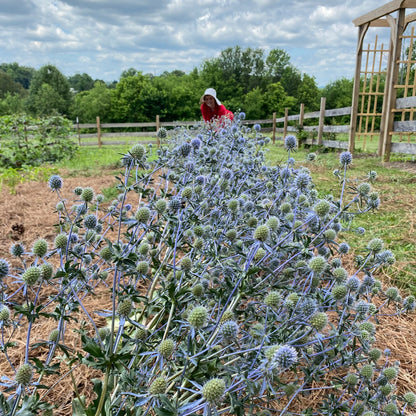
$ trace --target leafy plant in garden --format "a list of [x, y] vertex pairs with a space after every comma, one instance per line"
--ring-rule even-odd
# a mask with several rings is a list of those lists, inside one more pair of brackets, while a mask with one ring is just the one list
[[53, 116], [36, 119], [26, 115], [0, 116], [0, 167], [20, 169], [25, 166], [39, 166], [44, 163], [60, 161], [65, 158], [71, 158], [78, 147], [70, 137], [72, 130], [72, 122], [60, 116]]
[[[93, 380], [97, 398], [88, 404], [80, 394], [73, 401], [73, 413], [89, 415], [164, 415], [227, 414], [380, 415], [405, 414], [416, 402], [414, 393], [398, 394], [394, 386], [400, 368], [388, 351], [375, 348], [377, 318], [382, 314], [399, 314], [413, 310], [416, 302], [412, 296], [403, 299], [396, 287], [385, 287], [376, 277], [377, 268], [394, 263], [394, 256], [377, 237], [369, 240], [366, 253], [356, 258], [356, 271], [347, 270], [343, 262], [350, 249], [347, 241], [337, 241], [342, 229], [365, 235], [365, 230], [353, 228], [353, 217], [379, 207], [379, 195], [371, 188], [376, 172], [361, 180], [346, 179], [352, 156], [347, 152], [340, 154], [340, 168], [333, 173], [340, 179], [340, 195], [320, 198], [307, 168], [295, 166], [290, 154], [297, 148], [297, 138], [289, 135], [285, 140], [289, 160], [281, 166], [269, 167], [264, 162], [264, 145], [269, 139], [262, 136], [260, 126], [244, 127], [242, 112], [234, 121], [177, 130], [167, 145], [161, 145], [156, 162], [148, 163], [146, 148], [137, 143], [122, 159], [124, 172], [118, 180], [119, 196], [106, 208], [102, 197], [89, 187], [75, 187], [73, 203], [60, 196], [64, 184], [60, 175], [51, 176], [48, 187], [58, 196], [59, 231], [52, 245], [41, 237], [29, 249], [16, 242], [10, 251], [21, 267], [12, 267], [8, 260], [0, 259], [1, 298], [0, 316], [2, 358], [10, 362], [11, 375], [1, 378], [4, 389], [0, 402], [2, 413], [14, 415], [24, 409], [27, 416], [53, 407], [44, 399], [49, 388], [46, 375], [58, 371], [63, 359], [74, 365], [82, 363], [103, 373], [101, 378]], [[45, 317], [56, 319], [56, 329], [44, 344], [49, 350], [46, 360], [32, 359], [34, 324]], [[64, 342], [75, 312], [83, 312], [85, 321], [77, 328], [84, 350], [74, 353]], [[111, 306], [108, 310], [89, 311], [85, 301], [102, 288], [108, 288]], [[27, 329], [27, 341], [23, 361], [17, 365], [12, 359], [16, 347], [12, 338], [18, 327]], [[45, 287], [50, 292], [47, 302], [39, 300]], [[106, 317], [107, 326], [98, 326], [98, 316]]]

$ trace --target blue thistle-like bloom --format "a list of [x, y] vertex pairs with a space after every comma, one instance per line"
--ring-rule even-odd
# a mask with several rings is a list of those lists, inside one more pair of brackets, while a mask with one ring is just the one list
[[179, 147], [179, 154], [180, 152], [181, 156], [186, 157], [189, 155], [192, 149], [192, 145], [186, 142]]
[[310, 175], [307, 174], [302, 172], [295, 178], [295, 187], [301, 191], [306, 190], [310, 183], [311, 179]]
[[244, 112], [240, 112], [238, 115], [238, 117], [240, 120], [244, 120], [246, 118], [246, 114]]
[[0, 279], [1, 279], [5, 277], [9, 274], [9, 269], [10, 267], [8, 261], [4, 259], [0, 259]]
[[313, 153], [309, 153], [307, 156], [307, 160], [310, 161], [314, 161], [316, 158], [316, 154], [312, 152]]
[[356, 276], [351, 276], [346, 282], [345, 284], [348, 289], [353, 292], [357, 291], [360, 286], [361, 282]]
[[340, 164], [343, 166], [347, 166], [351, 164], [352, 162], [352, 155], [350, 152], [346, 151], [340, 154]]
[[254, 130], [258, 132], [262, 129], [261, 128], [260, 124], [255, 124], [253, 127]]
[[273, 361], [276, 366], [282, 369], [288, 369], [294, 365], [298, 360], [298, 355], [296, 350], [292, 346], [286, 345], [282, 345], [276, 352], [273, 357]]
[[192, 173], [193, 172], [195, 168], [195, 164], [194, 163], [190, 161], [191, 162], [187, 162], [184, 166], [185, 170], [190, 173]]
[[365, 228], [361, 227], [357, 227], [356, 231], [357, 233], [357, 234], [361, 235], [365, 234], [366, 231]]
[[289, 157], [287, 161], [287, 162], [289, 166], [293, 166], [295, 163], [295, 159], [293, 157]]
[[48, 184], [51, 190], [54, 191], [59, 190], [61, 189], [63, 185], [63, 181], [61, 177], [58, 175], [52, 175], [49, 179]]
[[192, 138], [191, 144], [194, 149], [198, 150], [201, 146], [201, 140], [197, 137], [193, 139]]
[[349, 252], [350, 248], [350, 247], [347, 242], [343, 242], [339, 244], [338, 250], [340, 254], [347, 254]]
[[178, 198], [172, 198], [169, 202], [168, 206], [170, 210], [175, 211], [179, 211], [177, 210], [181, 209], [182, 204], [180, 199]]
[[98, 222], [96, 217], [94, 214], [90, 214], [86, 216], [84, 220], [84, 224], [86, 229], [93, 229], [97, 226], [97, 222]]
[[200, 185], [204, 185], [206, 180], [204, 176], [200, 175], [195, 178], [195, 182]]
[[233, 174], [232, 170], [231, 170], [227, 168], [225, 168], [222, 172], [222, 176], [223, 178], [228, 180], [232, 178]]
[[297, 140], [295, 136], [293, 135], [287, 135], [285, 139], [285, 148], [288, 150], [292, 150], [296, 148], [297, 146]]

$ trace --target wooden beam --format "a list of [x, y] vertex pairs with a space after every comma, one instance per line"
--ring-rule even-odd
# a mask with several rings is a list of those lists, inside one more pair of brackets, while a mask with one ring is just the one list
[[416, 13], [410, 13], [412, 14], [407, 15], [405, 19], [405, 30], [409, 23], [410, 23], [414, 22], [416, 19]]
[[372, 21], [371, 20], [370, 27], [389, 27], [389, 25], [385, 18], [381, 18], [383, 19], [379, 19]]
[[354, 26], [360, 26], [364, 24], [378, 19], [396, 11], [400, 9], [405, 0], [393, 0], [386, 4], [353, 20]]

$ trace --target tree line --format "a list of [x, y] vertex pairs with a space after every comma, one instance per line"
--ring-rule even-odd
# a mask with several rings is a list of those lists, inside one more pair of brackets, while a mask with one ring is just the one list
[[94, 122], [98, 115], [103, 122], [130, 122], [153, 121], [158, 114], [165, 121], [200, 119], [199, 100], [205, 89], [209, 87], [216, 88], [219, 99], [232, 111], [244, 111], [249, 119], [271, 118], [274, 111], [278, 117], [283, 115], [286, 107], [293, 114], [299, 112], [299, 105], [303, 102], [306, 111], [315, 111], [319, 108], [320, 96], [326, 96], [327, 108], [337, 108], [351, 105], [353, 80], [345, 78], [336, 80], [322, 88], [318, 87], [314, 77], [302, 72], [292, 64], [288, 53], [280, 48], [273, 49], [266, 55], [262, 49], [244, 48], [235, 46], [224, 49], [218, 56], [204, 60], [201, 65], [188, 73], [178, 70], [163, 73], [159, 75], [147, 74], [134, 68], [123, 71], [117, 81], [109, 82], [93, 78], [86, 73], [65, 77], [55, 65], [48, 64], [38, 70], [15, 63], [0, 63], [0, 115], [24, 113], [37, 117], [59, 114], [73, 121], [78, 119], [80, 123]]

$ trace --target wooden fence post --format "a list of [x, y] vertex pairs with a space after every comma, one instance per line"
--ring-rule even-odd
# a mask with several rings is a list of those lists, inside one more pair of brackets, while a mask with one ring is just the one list
[[79, 146], [81, 146], [80, 128], [79, 127], [79, 119], [77, 116], [76, 121], [77, 127], [77, 131]]
[[96, 117], [97, 133], [98, 142], [98, 146], [100, 149], [102, 145], [101, 138], [101, 132], [100, 117], [98, 116]]
[[284, 127], [283, 138], [284, 140], [287, 135], [288, 125], [288, 108], [285, 108], [284, 121]]
[[299, 122], [299, 126], [302, 127], [303, 127], [304, 119], [304, 103], [301, 103], [300, 107]]
[[159, 115], [156, 115], [156, 125], [157, 141], [157, 146], [159, 149], [160, 145], [160, 139], [158, 134], [160, 127], [160, 120]]
[[324, 125], [325, 111], [326, 99], [325, 97], [321, 97], [320, 112], [319, 120], [318, 135], [318, 145], [322, 145], [323, 143], [323, 129]]
[[272, 140], [273, 144], [275, 144], [276, 134], [276, 112], [273, 112], [273, 116], [272, 129]]

